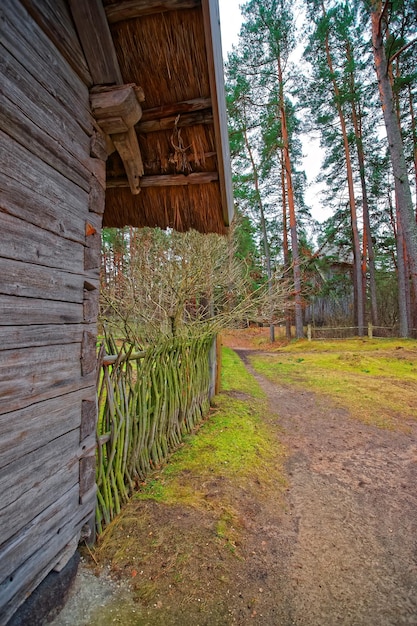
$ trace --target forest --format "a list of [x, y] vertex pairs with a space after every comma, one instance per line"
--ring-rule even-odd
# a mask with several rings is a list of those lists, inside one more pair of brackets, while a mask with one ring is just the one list
[[[305, 0], [296, 3], [285, 0], [251, 0], [240, 6], [243, 20], [238, 43], [225, 61], [225, 73], [231, 158], [236, 216], [228, 237], [154, 230], [108, 229], [103, 236], [103, 315], [139, 345], [147, 344], [161, 334], [169, 336], [250, 323], [269, 325], [271, 342], [277, 326], [285, 327], [286, 336], [304, 337], [306, 324], [318, 327], [349, 327], [354, 335], [363, 336], [370, 322], [378, 335], [417, 336], [417, 223], [416, 200], [417, 174], [417, 0]], [[309, 149], [309, 137], [319, 141], [324, 161], [316, 183], [320, 183], [320, 205], [330, 217], [318, 222], [306, 200], [307, 180], [302, 161]]]

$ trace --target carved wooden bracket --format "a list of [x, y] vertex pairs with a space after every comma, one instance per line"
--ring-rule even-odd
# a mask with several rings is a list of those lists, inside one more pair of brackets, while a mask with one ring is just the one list
[[120, 153], [126, 172], [132, 194], [138, 194], [140, 190], [140, 178], [144, 172], [143, 163], [134, 126], [142, 118], [142, 109], [140, 104], [144, 99], [143, 89], [132, 84], [107, 87], [96, 87], [91, 90], [90, 99], [92, 112], [100, 127], [110, 138], [115, 148]]

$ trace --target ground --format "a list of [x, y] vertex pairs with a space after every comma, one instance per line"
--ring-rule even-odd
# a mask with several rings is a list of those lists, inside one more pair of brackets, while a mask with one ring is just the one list
[[[53, 626], [72, 626], [117, 624], [144, 626], [230, 625], [299, 626], [375, 626], [417, 624], [417, 421], [408, 414], [400, 420], [396, 413], [389, 429], [362, 422], [328, 395], [314, 392], [304, 385], [278, 382], [260, 375], [250, 364], [252, 342], [234, 340], [237, 352], [266, 395], [267, 408], [262, 419], [277, 450], [276, 470], [271, 464], [270, 477], [230, 479], [217, 473], [210, 478], [182, 473], [182, 484], [201, 495], [204, 507], [134, 499], [89, 558], [87, 552], [70, 602]], [[245, 402], [245, 392], [230, 390], [227, 394]], [[415, 364], [415, 352], [402, 356]]]

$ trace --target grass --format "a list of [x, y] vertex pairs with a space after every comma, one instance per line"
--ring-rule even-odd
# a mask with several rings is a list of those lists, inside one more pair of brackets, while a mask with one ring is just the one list
[[332, 397], [336, 404], [350, 410], [353, 416], [366, 423], [385, 428], [401, 428], [405, 419], [416, 418], [415, 400], [417, 391], [417, 342], [412, 340], [386, 339], [350, 339], [337, 341], [321, 342], [295, 341], [269, 355], [255, 355], [251, 360], [254, 367], [272, 381], [289, 383], [299, 387], [304, 387]]
[[150, 499], [169, 504], [179, 503], [199, 507], [207, 507], [204, 483], [218, 479], [231, 481], [240, 486], [247, 481], [256, 482], [260, 487], [268, 485], [276, 478], [280, 482], [284, 482], [279, 467], [279, 460], [283, 458], [283, 450], [262, 418], [267, 410], [265, 396], [254, 377], [249, 374], [239, 358], [231, 349], [223, 348], [222, 375], [223, 393], [216, 397], [209, 418], [197, 432], [185, 438], [183, 446], [172, 455], [168, 464], [155, 476], [145, 483], [135, 498], [142, 500]]

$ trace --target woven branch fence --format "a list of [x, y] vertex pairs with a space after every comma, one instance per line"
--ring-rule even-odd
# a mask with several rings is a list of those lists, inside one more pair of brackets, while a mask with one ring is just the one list
[[98, 534], [118, 514], [132, 492], [151, 470], [160, 465], [181, 442], [183, 435], [190, 432], [208, 412], [209, 406], [210, 370], [209, 356], [213, 343], [213, 335], [206, 335], [198, 339], [188, 340], [175, 339], [153, 346], [143, 352], [136, 352], [123, 346], [119, 349], [111, 338], [107, 338], [106, 350], [112, 355], [101, 356], [102, 365], [98, 385], [99, 416], [97, 438], [97, 495], [96, 526]]

